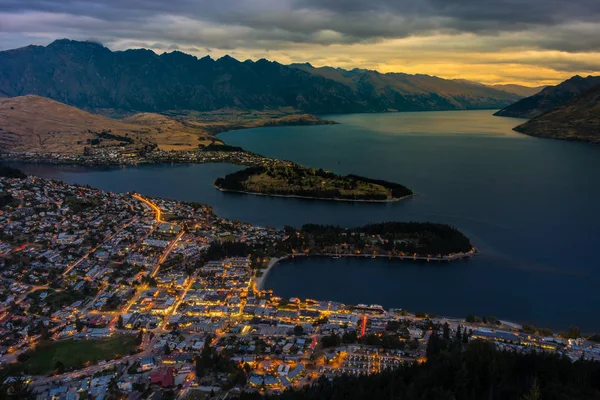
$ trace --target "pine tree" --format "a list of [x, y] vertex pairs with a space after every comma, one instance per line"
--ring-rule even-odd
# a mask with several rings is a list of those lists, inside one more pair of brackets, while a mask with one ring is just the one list
[[77, 316], [75, 321], [75, 325], [77, 332], [81, 332], [83, 330], [84, 326], [84, 325], [80, 319], [79, 316]]
[[449, 340], [450, 338], [450, 327], [447, 321], [443, 326], [443, 337], [445, 340]]
[[64, 372], [65, 368], [64, 364], [59, 360], [58, 359], [55, 363], [55, 369], [58, 374], [62, 374]]
[[539, 386], [537, 382], [537, 379], [534, 379], [532, 386], [528, 394], [522, 397], [521, 400], [540, 400], [541, 398], [541, 394]]

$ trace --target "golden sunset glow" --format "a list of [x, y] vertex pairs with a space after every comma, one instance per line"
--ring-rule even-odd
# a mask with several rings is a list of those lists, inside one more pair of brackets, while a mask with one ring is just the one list
[[175, 0], [169, 2], [147, 1], [142, 8], [135, 0], [110, 0], [97, 4], [90, 0], [50, 1], [19, 0], [0, 7], [0, 51], [32, 44], [45, 45], [59, 38], [98, 41], [114, 51], [145, 47], [159, 53], [177, 50], [201, 57], [219, 58], [227, 54], [240, 60], [264, 58], [284, 64], [308, 62], [317, 67], [329, 66], [347, 69], [360, 68], [389, 72], [433, 75], [450, 79], [466, 79], [488, 84], [512, 83], [533, 86], [556, 84], [574, 75], [597, 74], [600, 69], [600, 11], [592, 0], [576, 0], [569, 2], [554, 0], [500, 0], [483, 6], [474, 0], [440, 0], [398, 1], [376, 0], [365, 2], [354, 0], [246, 0], [222, 2]]

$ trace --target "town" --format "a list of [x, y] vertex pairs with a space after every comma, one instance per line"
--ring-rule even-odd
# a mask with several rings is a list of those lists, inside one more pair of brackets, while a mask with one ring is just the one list
[[84, 154], [70, 154], [27, 152], [1, 152], [0, 156], [4, 161], [25, 162], [52, 164], [102, 166], [137, 165], [159, 163], [217, 163], [221, 162], [249, 166], [272, 166], [290, 163], [266, 157], [246, 151], [240, 148], [223, 144], [212, 144], [195, 150], [181, 151], [167, 151], [156, 148], [133, 151], [123, 146], [116, 146], [98, 147], [90, 146]]
[[[494, 343], [500, 349], [522, 353], [551, 351], [573, 359], [600, 359], [600, 345], [586, 339], [573, 326], [565, 335], [489, 317], [446, 318], [398, 308], [389, 310], [377, 305], [349, 305], [325, 299], [283, 298], [263, 287], [265, 275], [279, 257], [298, 256], [293, 244], [306, 247], [300, 233], [221, 219], [207, 205], [147, 197], [136, 193], [108, 193], [96, 189], [33, 177], [0, 177], [0, 321], [1, 385], [18, 398], [21, 392], [38, 399], [102, 399], [110, 397], [133, 399], [233, 397], [245, 391], [277, 393], [343, 374], [359, 375], [376, 373], [410, 363], [423, 363], [427, 358], [428, 344], [438, 336], [461, 343], [480, 340]], [[341, 256], [337, 245], [330, 245], [323, 252], [335, 257]], [[373, 242], [385, 240], [374, 235]]]

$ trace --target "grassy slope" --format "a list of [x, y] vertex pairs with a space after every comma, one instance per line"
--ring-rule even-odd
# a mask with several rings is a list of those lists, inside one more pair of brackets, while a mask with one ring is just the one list
[[[109, 131], [115, 135], [132, 139], [134, 148], [150, 144], [157, 144], [166, 150], [187, 150], [197, 148], [201, 137], [208, 136], [200, 127], [186, 126], [175, 120], [156, 114], [145, 114], [122, 120], [113, 119], [90, 113], [44, 97], [28, 95], [0, 100], [0, 148], [17, 152], [27, 151], [69, 154], [82, 154], [87, 141], [98, 137], [94, 132]], [[102, 144], [107, 146], [120, 144], [120, 140], [104, 140]]]

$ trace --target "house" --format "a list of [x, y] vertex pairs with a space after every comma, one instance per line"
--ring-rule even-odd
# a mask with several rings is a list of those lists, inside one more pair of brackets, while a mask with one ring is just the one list
[[143, 371], [147, 371], [152, 369], [155, 367], [154, 358], [151, 356], [145, 356], [147, 357], [143, 357], [140, 362], [140, 369]]
[[175, 385], [175, 376], [176, 368], [170, 367], [165, 370], [152, 373], [150, 377], [150, 383], [159, 385], [163, 387], [171, 387]]

